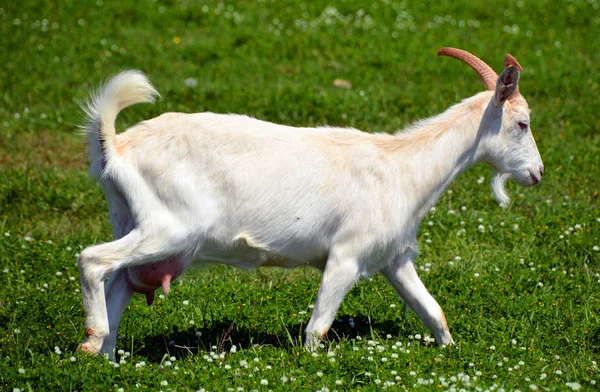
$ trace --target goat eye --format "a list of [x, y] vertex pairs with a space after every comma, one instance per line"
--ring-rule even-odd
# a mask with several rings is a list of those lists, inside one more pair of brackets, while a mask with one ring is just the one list
[[526, 130], [528, 127], [528, 123], [524, 122], [518, 122], [518, 125], [521, 130]]

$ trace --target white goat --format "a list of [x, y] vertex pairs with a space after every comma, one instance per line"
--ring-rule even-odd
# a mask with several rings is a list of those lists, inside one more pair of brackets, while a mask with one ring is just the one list
[[[408, 130], [394, 134], [369, 134], [346, 128], [293, 128], [238, 115], [168, 113], [136, 125], [117, 136], [113, 125], [120, 110], [139, 102], [152, 102], [157, 92], [142, 73], [128, 70], [114, 77], [87, 106], [91, 169], [106, 193], [115, 241], [86, 248], [79, 257], [83, 302], [86, 315], [86, 339], [78, 346], [82, 351], [114, 353], [118, 327], [123, 313], [134, 292], [146, 293], [149, 305], [158, 286], [168, 291], [169, 283], [193, 263], [216, 262], [247, 268], [262, 266], [294, 267], [308, 264], [324, 271], [313, 313], [306, 330], [306, 347], [314, 349], [329, 329], [342, 299], [357, 280], [381, 272], [432, 332], [438, 344], [448, 345], [452, 340], [443, 311], [420, 280], [413, 264], [417, 253], [416, 233], [422, 219], [457, 175], [481, 160], [493, 166], [498, 174], [493, 183], [494, 192], [503, 205], [508, 201], [502, 185], [509, 178], [526, 187], [539, 183], [544, 168], [529, 126], [529, 107], [516, 89], [521, 67], [509, 54], [505, 59], [505, 68], [500, 77], [480, 59], [459, 49], [444, 48], [438, 53], [462, 60], [479, 73], [489, 89], [454, 106], [437, 116], [418, 122]], [[104, 278], [111, 275], [105, 288]]]

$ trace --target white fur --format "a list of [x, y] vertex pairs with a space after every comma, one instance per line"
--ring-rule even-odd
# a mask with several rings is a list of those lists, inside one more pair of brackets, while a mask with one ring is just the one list
[[[124, 268], [177, 257], [186, 267], [194, 263], [217, 262], [248, 268], [269, 265], [288, 267], [309, 265], [324, 271], [312, 317], [307, 327], [307, 347], [314, 349], [330, 326], [344, 296], [358, 279], [381, 272], [432, 332], [439, 345], [453, 342], [443, 312], [418, 278], [413, 262], [417, 252], [416, 235], [420, 222], [457, 175], [478, 162], [485, 161], [523, 185], [533, 185], [531, 173], [539, 173], [542, 163], [530, 131], [515, 130], [516, 121], [529, 121], [527, 103], [521, 98], [497, 107], [492, 91], [482, 92], [396, 135], [364, 133], [354, 129], [330, 128], [297, 128], [279, 125], [239, 115], [168, 113], [136, 125], [116, 136], [113, 122], [121, 109], [136, 102], [151, 102], [157, 93], [142, 73], [130, 71], [119, 74], [93, 99], [88, 107], [91, 169], [105, 190], [116, 241], [87, 248], [80, 254], [79, 263], [88, 336], [79, 348], [88, 351], [113, 353], [118, 325], [133, 291], [125, 283]], [[105, 292], [103, 279], [112, 273]]]

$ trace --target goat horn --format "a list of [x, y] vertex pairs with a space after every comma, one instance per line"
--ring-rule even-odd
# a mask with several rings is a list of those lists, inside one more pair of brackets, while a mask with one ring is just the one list
[[506, 67], [513, 66], [520, 72], [524, 69], [522, 67], [519, 63], [512, 55], [508, 54], [505, 56], [504, 65], [505, 69]]
[[[514, 66], [520, 73], [523, 69], [522, 67], [519, 63], [512, 55], [508, 54], [506, 54], [504, 61], [504, 67], [506, 68], [510, 66]], [[520, 94], [518, 86], [517, 87], [513, 93], [508, 99], [513, 99], [519, 96], [520, 96]]]
[[[439, 56], [448, 56], [462, 61], [468, 65], [477, 72], [477, 73], [486, 85], [489, 90], [495, 90], [498, 77], [497, 73], [483, 61], [477, 57], [463, 50], [455, 48], [444, 47], [439, 50], [437, 54]], [[516, 60], [511, 56], [509, 57], [517, 64]]]

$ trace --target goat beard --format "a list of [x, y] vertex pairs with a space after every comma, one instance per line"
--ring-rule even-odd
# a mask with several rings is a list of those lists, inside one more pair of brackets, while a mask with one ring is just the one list
[[507, 208], [510, 202], [510, 198], [505, 190], [505, 186], [506, 182], [510, 179], [511, 175], [506, 173], [495, 172], [495, 173], [492, 179], [491, 185], [494, 196], [496, 200], [502, 208]]

